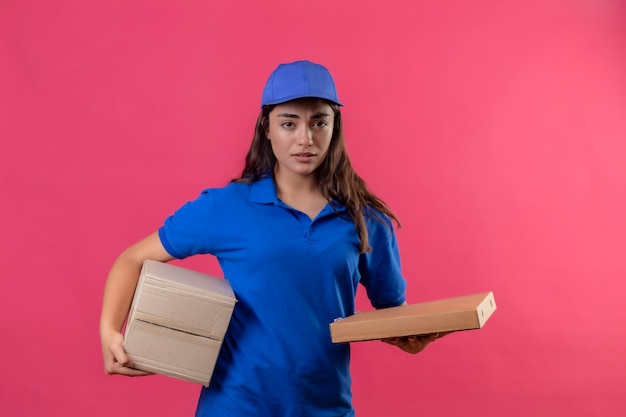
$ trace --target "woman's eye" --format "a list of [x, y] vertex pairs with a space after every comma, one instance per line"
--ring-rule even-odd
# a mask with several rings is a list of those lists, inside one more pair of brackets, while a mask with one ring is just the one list
[[314, 121], [314, 126], [318, 127], [322, 127], [327, 125], [327, 122], [323, 121], [316, 121], [315, 123]]
[[281, 126], [286, 127], [292, 127], [294, 126], [293, 122], [287, 121], [286, 121], [282, 123]]

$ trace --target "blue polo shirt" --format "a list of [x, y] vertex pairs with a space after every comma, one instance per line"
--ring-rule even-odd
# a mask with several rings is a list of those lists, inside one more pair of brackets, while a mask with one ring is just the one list
[[366, 219], [372, 253], [358, 254], [359, 239], [354, 225], [343, 206], [329, 203], [313, 221], [305, 214], [288, 206], [278, 199], [272, 176], [267, 176], [251, 184], [231, 183], [224, 187], [204, 190], [196, 200], [187, 203], [166, 220], [159, 233], [163, 245], [172, 256], [179, 258], [205, 253], [215, 255], [238, 300], [210, 385], [202, 390], [196, 416], [352, 416], [349, 344], [331, 344], [329, 325], [334, 319], [354, 314], [357, 284], [363, 284], [374, 307], [381, 308], [402, 304], [405, 298], [405, 281], [402, 276], [396, 239], [389, 219], [385, 217], [386, 224]]

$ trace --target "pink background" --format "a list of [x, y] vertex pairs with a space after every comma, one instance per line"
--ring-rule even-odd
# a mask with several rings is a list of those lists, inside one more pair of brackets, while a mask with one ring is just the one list
[[[135, 380], [104, 375], [97, 329], [102, 290], [110, 264], [124, 247], [156, 229], [167, 215], [207, 186], [220, 186], [239, 173], [251, 136], [264, 80], [279, 62], [306, 58], [326, 64], [334, 74], [343, 101], [348, 147], [355, 166], [376, 192], [391, 205], [404, 224], [398, 232], [411, 302], [493, 290], [499, 307], [483, 330], [450, 335], [414, 357], [374, 341], [353, 345], [354, 402], [360, 417], [389, 415], [494, 416], [626, 416], [626, 342], [624, 297], [626, 264], [626, 7], [619, 0], [491, 1], [215, 1], [5, 1], [0, 2], [0, 251], [1, 276], [0, 415], [9, 416], [193, 415], [199, 386], [159, 376]], [[219, 274], [214, 261], [208, 257], [182, 262], [189, 267]]]

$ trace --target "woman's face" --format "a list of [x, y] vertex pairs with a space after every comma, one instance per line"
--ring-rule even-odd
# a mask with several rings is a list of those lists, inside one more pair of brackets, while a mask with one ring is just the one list
[[276, 158], [275, 177], [294, 176], [307, 176], [313, 173], [323, 162], [328, 152], [333, 132], [334, 112], [328, 103], [320, 99], [300, 99], [277, 105], [269, 114], [266, 135], [271, 144], [273, 152]]

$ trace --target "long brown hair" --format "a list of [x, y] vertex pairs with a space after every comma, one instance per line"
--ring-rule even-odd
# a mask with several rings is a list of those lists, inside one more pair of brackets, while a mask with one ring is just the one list
[[[334, 200], [345, 206], [350, 217], [354, 223], [360, 240], [359, 252], [362, 253], [371, 251], [365, 219], [365, 215], [388, 226], [385, 220], [377, 213], [382, 213], [395, 221], [399, 228], [400, 222], [382, 200], [370, 192], [365, 182], [353, 169], [346, 151], [340, 108], [336, 103], [328, 102], [334, 113], [334, 119], [333, 132], [327, 156], [316, 171], [321, 193], [329, 202]], [[240, 183], [251, 183], [273, 172], [276, 160], [266, 133], [269, 116], [275, 105], [267, 105], [262, 107], [256, 123], [254, 136], [245, 161], [245, 166], [240, 177], [232, 181]]]

